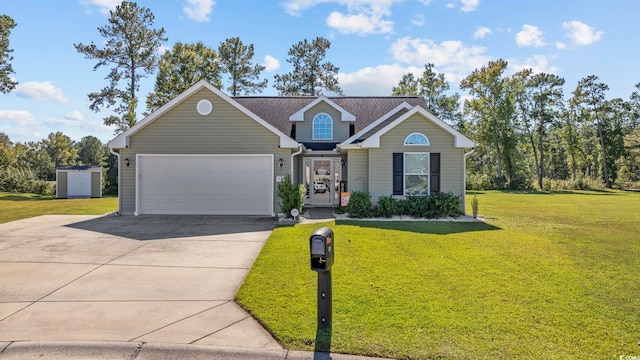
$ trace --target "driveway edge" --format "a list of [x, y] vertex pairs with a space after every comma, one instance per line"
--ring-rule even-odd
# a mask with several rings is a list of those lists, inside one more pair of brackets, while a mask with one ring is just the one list
[[102, 341], [17, 341], [6, 343], [0, 343], [0, 353], [0, 360], [22, 360], [31, 359], [54, 360], [100, 360], [123, 359], [146, 360], [167, 360], [171, 359], [192, 360], [208, 360], [212, 359], [221, 360], [392, 360], [387, 359], [341, 354], [318, 353], [306, 351], [297, 351], [236, 347], [194, 345], [184, 344]]

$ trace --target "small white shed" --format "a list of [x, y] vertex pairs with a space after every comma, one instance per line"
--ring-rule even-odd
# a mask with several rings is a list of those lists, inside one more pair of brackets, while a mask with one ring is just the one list
[[65, 166], [56, 168], [56, 198], [70, 198], [87, 197], [95, 198], [102, 197], [102, 168], [98, 166]]

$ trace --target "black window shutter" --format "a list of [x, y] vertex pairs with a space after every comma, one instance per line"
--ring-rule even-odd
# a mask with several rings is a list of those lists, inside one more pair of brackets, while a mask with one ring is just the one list
[[404, 153], [393, 153], [393, 195], [403, 195], [403, 190], [404, 184], [403, 186], [404, 174], [404, 163], [403, 165]]
[[435, 193], [440, 192], [440, 153], [430, 153], [430, 192]]

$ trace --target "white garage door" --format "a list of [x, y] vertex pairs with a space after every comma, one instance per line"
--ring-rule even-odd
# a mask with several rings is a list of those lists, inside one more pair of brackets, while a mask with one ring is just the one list
[[273, 171], [273, 155], [138, 155], [137, 162], [138, 179], [136, 208], [138, 214], [200, 214], [223, 215], [272, 215], [274, 190]]
[[73, 171], [69, 171], [67, 174], [67, 197], [91, 197], [91, 172]]

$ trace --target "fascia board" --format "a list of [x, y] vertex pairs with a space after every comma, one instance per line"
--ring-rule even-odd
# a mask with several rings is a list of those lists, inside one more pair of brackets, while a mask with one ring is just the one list
[[315, 100], [310, 103], [297, 112], [290, 116], [289, 120], [295, 122], [304, 121], [304, 113], [322, 101], [326, 102], [329, 105], [341, 113], [342, 121], [348, 122], [347, 121], [351, 122], [356, 120], [355, 116], [344, 109], [323, 95], [321, 95]]
[[416, 106], [408, 112], [397, 119], [361, 143], [363, 148], [376, 148], [380, 147], [380, 137], [413, 115], [418, 113], [449, 133], [454, 136], [454, 147], [459, 148], [470, 148], [475, 147], [475, 143], [471, 140], [420, 106]]
[[115, 149], [128, 147], [129, 138], [138, 132], [159, 117], [182, 102], [191, 95], [203, 88], [206, 88], [242, 112], [246, 115], [266, 128], [279, 137], [281, 148], [298, 148], [298, 143], [244, 107], [224, 93], [210, 84], [205, 80], [201, 80], [157, 110], [137, 123], [131, 128], [119, 135], [108, 143], [108, 146]]

